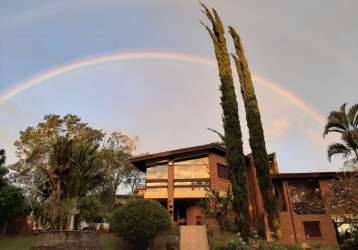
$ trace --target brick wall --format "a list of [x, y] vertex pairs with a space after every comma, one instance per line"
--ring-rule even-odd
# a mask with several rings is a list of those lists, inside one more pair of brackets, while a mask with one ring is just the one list
[[228, 190], [230, 185], [230, 181], [225, 179], [221, 178], [218, 177], [217, 165], [218, 163], [222, 164], [226, 166], [225, 157], [212, 153], [210, 154], [209, 155], [209, 172], [210, 176], [211, 188], [213, 190], [225, 192], [229, 191]]
[[[288, 212], [280, 212], [280, 227], [282, 234], [281, 241], [285, 243], [291, 244], [296, 243], [310, 243], [317, 242], [327, 244], [337, 244], [336, 231], [332, 220], [330, 214], [320, 214], [300, 215], [294, 214], [288, 197], [286, 197], [286, 202], [288, 206]], [[314, 238], [310, 238], [306, 236], [304, 226], [304, 222], [308, 222], [310, 221], [319, 222], [320, 227], [321, 237]], [[320, 188], [323, 196], [329, 192], [330, 188], [330, 179], [323, 179], [319, 181]], [[287, 183], [285, 180], [282, 187], [287, 188]], [[285, 196], [289, 195], [285, 189]]]
[[[320, 215], [293, 215], [295, 227], [296, 229], [297, 240], [299, 243], [303, 242], [307, 242], [309, 243], [314, 242], [318, 242], [330, 244], [336, 244], [337, 242], [336, 238], [336, 234], [333, 223], [329, 215], [324, 214]], [[320, 229], [322, 236], [318, 238], [311, 238], [311, 239], [306, 237], [303, 222], [305, 221], [319, 221], [320, 225]]]

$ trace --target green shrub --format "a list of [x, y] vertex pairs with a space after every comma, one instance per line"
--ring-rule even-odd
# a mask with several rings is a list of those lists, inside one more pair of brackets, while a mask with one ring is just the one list
[[350, 224], [351, 225], [347, 224], [349, 225], [349, 229], [338, 233], [338, 241], [340, 245], [340, 249], [345, 250], [354, 249], [358, 249], [358, 225]]
[[140, 199], [136, 199], [130, 201], [125, 205], [115, 210], [112, 216], [110, 223], [111, 229], [123, 239], [128, 241], [137, 249], [146, 249], [151, 241], [160, 233], [170, 229], [170, 219], [165, 208], [160, 203], [156, 201]]
[[218, 246], [213, 248], [216, 250], [307, 250], [330, 249], [336, 249], [334, 245], [316, 243], [308, 244], [305, 243], [301, 244], [297, 244], [291, 245], [278, 242], [268, 242], [264, 240], [254, 240], [250, 239], [248, 242], [244, 242], [238, 235], [236, 238], [226, 242], [226, 244]]
[[91, 230], [95, 230], [96, 228], [96, 223], [102, 223], [104, 219], [106, 214], [105, 213], [105, 209], [104, 205], [100, 202], [99, 197], [98, 197], [94, 195], [90, 195], [90, 196], [85, 197], [80, 200], [79, 205], [80, 214], [79, 215], [80, 221], [86, 221], [86, 222]]
[[249, 246], [247, 246], [243, 244], [232, 241], [230, 242], [225, 246], [221, 247], [217, 247], [216, 250], [253, 250], [255, 249]]

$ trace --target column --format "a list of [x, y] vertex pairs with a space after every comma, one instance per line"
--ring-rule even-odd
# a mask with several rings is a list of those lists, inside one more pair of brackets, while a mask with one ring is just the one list
[[168, 191], [167, 208], [168, 212], [173, 223], [174, 221], [174, 163], [171, 159], [168, 163]]

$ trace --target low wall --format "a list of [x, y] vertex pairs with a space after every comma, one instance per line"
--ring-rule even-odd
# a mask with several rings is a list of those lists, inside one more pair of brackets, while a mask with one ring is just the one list
[[90, 250], [100, 250], [98, 243], [98, 236], [96, 232], [86, 231], [48, 231], [40, 233], [39, 241], [30, 249], [33, 250]]

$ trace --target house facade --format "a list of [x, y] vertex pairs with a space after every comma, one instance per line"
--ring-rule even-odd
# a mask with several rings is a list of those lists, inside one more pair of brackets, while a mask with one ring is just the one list
[[[153, 199], [158, 201], [166, 207], [173, 221], [181, 225], [190, 225], [203, 224], [204, 214], [201, 202], [211, 190], [225, 194], [230, 189], [229, 173], [225, 161], [226, 150], [221, 144], [213, 143], [204, 145], [135, 157], [131, 161], [138, 169], [146, 173], [145, 187], [142, 193], [145, 199]], [[271, 167], [270, 171], [275, 187], [276, 196], [279, 202], [280, 216], [281, 241], [287, 243], [318, 242], [332, 244], [337, 243], [335, 226], [330, 215], [321, 204], [311, 205], [306, 200], [312, 196], [320, 196], [329, 191], [330, 182], [337, 174], [333, 172], [317, 173], [279, 173], [275, 154], [269, 155]], [[252, 158], [250, 154], [246, 158], [249, 207], [249, 223], [252, 228], [257, 229], [263, 222], [266, 226], [266, 233], [268, 240], [270, 237], [270, 231], [264, 211], [262, 197], [259, 187], [255, 167]]]

